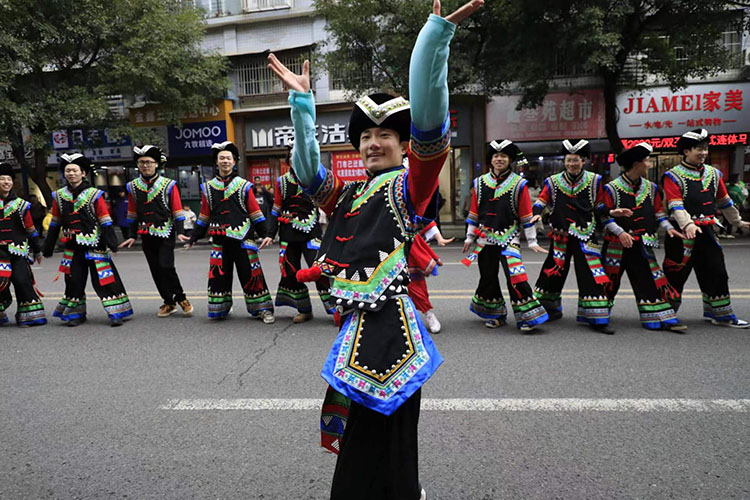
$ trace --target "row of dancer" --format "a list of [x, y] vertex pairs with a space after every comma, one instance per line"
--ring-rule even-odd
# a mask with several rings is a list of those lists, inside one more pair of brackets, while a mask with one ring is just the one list
[[[602, 333], [614, 334], [609, 318], [623, 273], [627, 273], [634, 293], [642, 327], [651, 330], [685, 331], [687, 327], [676, 318], [684, 285], [693, 269], [703, 296], [704, 318], [715, 325], [748, 329], [749, 323], [733, 315], [723, 254], [714, 230], [719, 212], [735, 227], [747, 227], [728, 194], [719, 170], [704, 163], [708, 154], [708, 132], [702, 128], [684, 133], [676, 145], [684, 160], [664, 174], [661, 189], [647, 178], [653, 147], [644, 141], [618, 154], [616, 158], [624, 173], [605, 185], [600, 176], [583, 168], [592, 151], [587, 140], [562, 141], [565, 170], [547, 178], [538, 198], [532, 206], [525, 180], [510, 168], [514, 161], [523, 161], [523, 155], [517, 145], [508, 140], [491, 141], [486, 158], [491, 170], [474, 181], [464, 252], [474, 249], [463, 261], [467, 265], [478, 260], [481, 278], [469, 309], [486, 320], [486, 327], [495, 328], [505, 323], [507, 312], [498, 277], [500, 264], [506, 276], [517, 327], [527, 333], [544, 323], [562, 318], [562, 291], [572, 260], [578, 287], [577, 320]], [[530, 249], [548, 254], [532, 292], [521, 257], [519, 236], [522, 226]], [[550, 210], [550, 252], [538, 247], [535, 225], [544, 209]], [[658, 231], [660, 227], [667, 234], [663, 266], [659, 266], [654, 251], [659, 246]], [[597, 242], [596, 227], [603, 227], [604, 242]]]
[[[134, 313], [131, 304], [112, 257], [121, 247], [132, 247], [139, 236], [152, 278], [163, 301], [156, 315], [167, 317], [177, 312], [178, 305], [186, 316], [192, 315], [193, 307], [185, 294], [175, 267], [175, 247], [179, 240], [188, 248], [208, 234], [211, 238], [208, 287], [209, 319], [225, 319], [231, 310], [233, 272], [235, 267], [243, 289], [247, 312], [267, 323], [274, 323], [274, 306], [291, 306], [296, 309], [295, 324], [312, 318], [312, 307], [307, 287], [295, 279], [302, 255], [310, 262], [314, 257], [321, 235], [317, 209], [308, 196], [302, 193], [292, 172], [279, 178], [271, 220], [265, 220], [252, 193], [252, 184], [238, 176], [235, 167], [239, 154], [235, 144], [224, 142], [211, 147], [218, 175], [202, 184], [201, 213], [191, 237], [184, 235], [184, 213], [176, 182], [159, 174], [157, 170], [167, 162], [159, 147], [151, 146], [133, 148], [140, 176], [127, 184], [129, 229], [126, 240], [118, 245], [103, 192], [91, 185], [87, 178], [93, 168], [92, 162], [80, 153], [61, 155], [62, 167], [66, 185], [53, 193], [50, 229], [42, 246], [31, 218], [28, 204], [12, 192], [14, 173], [11, 164], [0, 165], [0, 208], [5, 216], [0, 221], [0, 324], [8, 322], [6, 311], [12, 302], [9, 284], [15, 288], [17, 302], [16, 321], [22, 327], [46, 324], [44, 308], [35, 285], [30, 263], [52, 256], [59, 239], [63, 252], [58, 275], [64, 275], [65, 291], [53, 313], [69, 326], [77, 326], [87, 320], [85, 289], [89, 275], [112, 326], [119, 326]], [[281, 239], [280, 252], [281, 279], [274, 305], [257, 255], [259, 250], [271, 243], [277, 228]], [[327, 313], [333, 314], [335, 308], [330, 304], [329, 279], [320, 279], [316, 285]], [[258, 246], [255, 237], [263, 238]]]

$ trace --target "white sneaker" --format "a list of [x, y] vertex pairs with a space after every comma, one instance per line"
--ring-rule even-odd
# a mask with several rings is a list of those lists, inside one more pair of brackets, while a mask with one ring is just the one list
[[260, 313], [259, 317], [263, 322], [265, 324], [272, 324], [275, 322], [275, 318], [272, 311], [268, 310], [264, 310]]
[[423, 488], [421, 491], [420, 500], [426, 500], [426, 492]]
[[734, 328], [745, 329], [750, 328], [750, 324], [746, 321], [741, 319], [736, 318], [729, 321], [719, 321], [714, 319], [710, 320], [713, 325], [722, 326], [726, 326]]
[[427, 328], [429, 332], [435, 334], [441, 332], [441, 325], [439, 321], [431, 309], [423, 314], [423, 318]]

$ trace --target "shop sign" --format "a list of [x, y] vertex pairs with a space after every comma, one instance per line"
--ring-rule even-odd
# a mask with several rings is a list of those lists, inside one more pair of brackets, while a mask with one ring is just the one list
[[53, 132], [50, 137], [50, 144], [54, 152], [47, 159], [48, 164], [59, 164], [59, 155], [66, 153], [80, 152], [94, 162], [120, 160], [127, 160], [132, 158], [132, 150], [130, 138], [115, 139], [109, 136], [109, 129], [61, 129]]
[[[230, 100], [220, 99], [209, 105], [200, 107], [194, 111], [186, 113], [179, 117], [179, 120], [184, 123], [211, 122], [212, 121], [227, 120], [229, 111], [233, 108]], [[149, 127], [167, 125], [162, 105], [154, 104], [148, 104], [139, 108], [132, 108], [129, 110], [131, 123], [136, 126], [140, 126]]]
[[[629, 148], [642, 142], [646, 142], [652, 145], [655, 150], [664, 149], [676, 149], [680, 136], [674, 136], [670, 137], [658, 137], [643, 139], [622, 139], [621, 142], [625, 148]], [[711, 134], [709, 137], [709, 146], [727, 146], [744, 145], [748, 144], [748, 133], [740, 134]]]
[[[287, 110], [283, 116], [256, 119], [252, 118], [247, 120], [245, 129], [246, 139], [245, 143], [248, 151], [286, 148], [288, 143], [294, 136], [294, 130]], [[322, 113], [318, 114], [315, 127], [316, 131], [315, 136], [321, 146], [345, 145], [349, 143], [348, 126], [350, 111], [342, 111], [340, 112]]]
[[509, 139], [513, 141], [526, 141], [559, 140], [563, 138], [585, 138], [589, 139], [606, 137], [604, 122], [604, 104], [602, 91], [593, 89], [587, 89], [571, 93], [559, 92], [549, 93], [545, 98], [542, 106], [532, 109], [516, 109], [521, 96], [504, 96], [496, 97], [487, 105], [486, 120], [486, 142], [498, 139]]
[[188, 123], [184, 123], [182, 129], [175, 126], [168, 126], [167, 128], [169, 151], [170, 157], [203, 156], [211, 156], [211, 148], [212, 144], [227, 141], [226, 121], [219, 121]]
[[260, 181], [257, 183], [269, 188], [272, 184], [271, 171], [271, 167], [269, 163], [265, 162], [253, 162], [249, 164], [248, 172], [249, 170], [249, 175], [248, 177], [251, 182], [256, 183], [255, 178], [259, 176]]
[[366, 170], [363, 164], [360, 154], [355, 152], [345, 152], [341, 153], [332, 153], [332, 172], [344, 182], [358, 181], [367, 179]]
[[749, 132], [750, 128], [750, 113], [744, 110], [746, 97], [750, 100], [750, 84], [738, 83], [714, 83], [710, 84], [691, 85], [684, 89], [674, 92], [668, 87], [656, 87], [640, 91], [629, 91], [618, 95], [617, 104], [619, 111], [618, 131], [621, 137], [628, 138], [632, 137], [681, 135], [684, 131], [697, 128], [705, 128], [717, 134]]

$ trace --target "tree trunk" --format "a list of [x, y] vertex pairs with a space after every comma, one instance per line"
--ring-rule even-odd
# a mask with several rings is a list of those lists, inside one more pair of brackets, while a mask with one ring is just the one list
[[52, 192], [47, 182], [47, 157], [44, 149], [38, 149], [34, 151], [34, 165], [29, 171], [29, 176], [38, 186], [45, 201], [45, 204], [50, 210], [52, 206]]
[[605, 130], [613, 153], [617, 154], [624, 149], [617, 129], [617, 124], [619, 117], [619, 112], [617, 108], [617, 75], [610, 73], [604, 75], [604, 85], [603, 90], [605, 110]]

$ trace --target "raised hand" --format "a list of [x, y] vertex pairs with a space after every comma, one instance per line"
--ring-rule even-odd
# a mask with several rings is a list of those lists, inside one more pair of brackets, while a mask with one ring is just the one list
[[[484, 5], [484, 0], [471, 0], [451, 14], [445, 17], [446, 20], [454, 24], [458, 24], [475, 12]], [[441, 16], [441, 7], [440, 0], [434, 0], [433, 5], [433, 13], [438, 16]]]
[[303, 64], [302, 74], [300, 75], [294, 73], [290, 70], [282, 63], [278, 59], [272, 52], [268, 57], [269, 62], [268, 66], [282, 82], [289, 89], [304, 93], [310, 92], [309, 60], [305, 60]]

